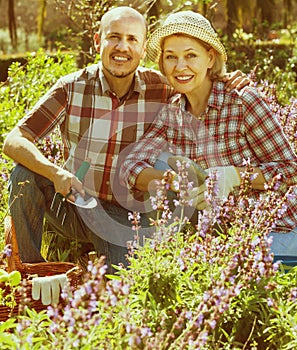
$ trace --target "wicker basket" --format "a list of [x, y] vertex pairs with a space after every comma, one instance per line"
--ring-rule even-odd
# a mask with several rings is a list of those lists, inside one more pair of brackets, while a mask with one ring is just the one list
[[[9, 216], [5, 218], [5, 238], [6, 244], [11, 244], [12, 250], [12, 254], [8, 259], [8, 273], [15, 270], [20, 271], [22, 278], [26, 280], [26, 290], [24, 294], [24, 288], [20, 287], [15, 294], [16, 305], [13, 310], [5, 306], [0, 306], [0, 321], [3, 321], [12, 316], [20, 313], [20, 305], [23, 299], [27, 297], [26, 304], [27, 305], [29, 299], [29, 305], [37, 311], [45, 310], [48, 307], [42, 304], [41, 300], [33, 300], [31, 295], [32, 293], [32, 276], [37, 275], [41, 277], [45, 276], [49, 276], [66, 273], [68, 280], [72, 288], [76, 288], [82, 281], [83, 269], [75, 264], [68, 262], [52, 262], [30, 263], [22, 263], [19, 254], [14, 227], [12, 219]], [[10, 293], [9, 288], [3, 293]], [[4, 289], [4, 285], [0, 285]], [[62, 302], [61, 298], [59, 302]]]

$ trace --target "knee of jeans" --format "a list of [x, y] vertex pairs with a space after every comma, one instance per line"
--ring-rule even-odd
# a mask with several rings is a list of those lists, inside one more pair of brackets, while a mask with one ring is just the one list
[[25, 167], [21, 165], [17, 164], [19, 165], [16, 165], [11, 174], [9, 179], [8, 186], [10, 193], [15, 188], [19, 188], [21, 183], [27, 182], [29, 185], [29, 183], [33, 183], [35, 181], [34, 177], [34, 173]]
[[165, 171], [171, 169], [167, 162], [168, 159], [172, 154], [168, 152], [161, 152], [156, 161], [154, 168], [159, 170], [163, 170]]

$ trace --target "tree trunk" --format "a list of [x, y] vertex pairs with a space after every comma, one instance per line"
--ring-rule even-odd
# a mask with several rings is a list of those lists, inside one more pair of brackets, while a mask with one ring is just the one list
[[238, 5], [236, 0], [227, 0], [227, 34], [229, 38], [232, 38], [233, 33], [235, 30], [237, 26], [238, 20], [239, 22], [238, 13]]
[[16, 50], [17, 46], [17, 32], [15, 15], [14, 6], [14, 0], [9, 0], [8, 5], [8, 9], [9, 27], [9, 32], [10, 36], [11, 44], [14, 50]]
[[290, 21], [289, 20], [290, 16], [291, 18], [290, 14], [292, 14], [292, 1], [290, 0], [284, 0], [284, 16], [283, 21], [284, 25], [283, 23], [284, 28], [288, 28], [287, 27]]
[[43, 34], [44, 21], [46, 13], [46, 5], [47, 1], [45, 0], [39, 0], [39, 5], [38, 22], [38, 37], [39, 43], [41, 46], [42, 42]]

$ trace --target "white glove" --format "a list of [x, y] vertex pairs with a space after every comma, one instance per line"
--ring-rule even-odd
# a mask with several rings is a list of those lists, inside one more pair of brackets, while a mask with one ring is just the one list
[[32, 280], [32, 299], [37, 300], [41, 299], [43, 305], [58, 304], [60, 295], [60, 286], [63, 290], [67, 284], [67, 278], [66, 274], [60, 274], [58, 275], [42, 277], [34, 277]]
[[168, 165], [177, 173], [179, 172], [177, 164], [179, 161], [182, 165], [184, 162], [187, 166], [186, 168], [188, 173], [188, 177], [189, 181], [192, 181], [194, 186], [197, 187], [201, 185], [205, 182], [207, 175], [206, 171], [202, 169], [199, 165], [189, 158], [182, 156], [169, 156], [167, 160]]
[[203, 183], [201, 186], [192, 188], [189, 192], [189, 194], [188, 196], [191, 201], [192, 199], [192, 205], [196, 207], [196, 209], [201, 210], [202, 210], [206, 209], [208, 205], [205, 200], [205, 195], [206, 185]]
[[233, 166], [228, 166], [224, 167], [213, 167], [206, 170], [209, 176], [214, 177], [212, 176], [216, 176], [218, 185], [218, 197], [223, 200], [227, 199], [229, 194], [233, 191], [234, 187], [236, 187], [240, 186], [241, 180], [239, 175], [235, 167]]

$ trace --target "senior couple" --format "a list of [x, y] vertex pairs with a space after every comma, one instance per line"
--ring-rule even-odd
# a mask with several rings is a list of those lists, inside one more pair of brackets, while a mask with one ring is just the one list
[[[22, 197], [13, 203], [10, 209], [16, 232], [20, 256], [23, 262], [37, 262], [45, 260], [40, 253], [44, 217], [63, 236], [82, 242], [91, 242], [99, 255], [104, 255], [110, 270], [112, 264], [126, 263], [127, 241], [134, 239], [127, 213], [132, 210], [144, 210], [142, 203], [143, 195], [153, 180], [162, 178], [168, 166], [167, 161], [168, 156], [180, 156], [188, 158], [207, 172], [218, 172], [219, 196], [223, 201], [231, 191], [236, 194], [241, 181], [240, 173], [243, 160], [249, 158], [257, 175], [252, 183], [255, 191], [263, 191], [265, 183], [278, 174], [282, 174], [280, 195], [297, 183], [297, 169], [296, 156], [274, 115], [254, 88], [246, 86], [249, 82], [239, 71], [226, 76], [226, 51], [208, 20], [199, 14], [191, 11], [183, 11], [168, 16], [163, 25], [152, 34], [146, 44], [147, 27], [143, 16], [130, 7], [119, 7], [109, 11], [102, 17], [99, 32], [94, 35], [95, 46], [100, 55], [100, 62], [60, 79], [6, 137], [3, 151], [18, 164], [11, 175], [9, 186], [11, 204], [18, 192], [19, 183], [28, 180]], [[278, 221], [272, 248], [275, 254], [297, 255], [297, 237], [294, 230], [297, 222], [296, 208], [296, 198], [292, 197], [286, 214]], [[63, 168], [53, 164], [41, 154], [35, 144], [54, 130], [59, 125], [64, 145], [65, 164]], [[65, 213], [63, 220], [51, 209], [56, 192], [69, 199], [63, 202]], [[75, 204], [75, 195], [96, 197], [97, 205], [93, 209], [81, 208]], [[146, 54], [154, 62], [159, 64], [160, 72], [138, 66]], [[203, 210], [205, 185], [197, 186], [196, 206]], [[87, 159], [89, 168], [84, 179], [76, 176], [79, 168]], [[144, 224], [140, 234], [148, 235], [150, 231]], [[166, 166], [162, 169], [155, 166], [161, 161]]]

